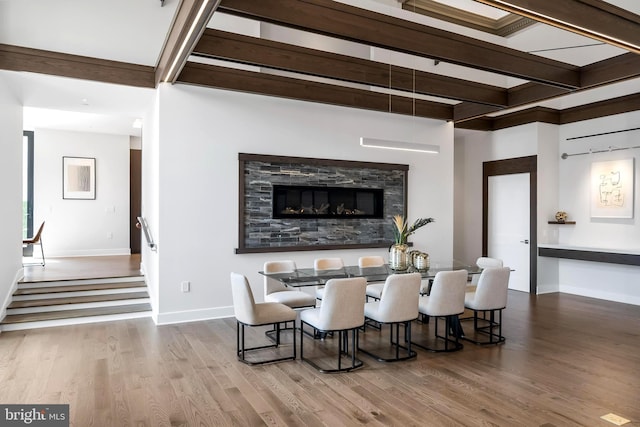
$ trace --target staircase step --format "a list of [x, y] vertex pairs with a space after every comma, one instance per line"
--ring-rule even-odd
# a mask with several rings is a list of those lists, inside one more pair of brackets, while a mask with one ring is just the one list
[[18, 288], [30, 288], [47, 287], [58, 286], [79, 285], [99, 283], [111, 283], [134, 282], [144, 282], [144, 276], [127, 276], [129, 277], [106, 278], [84, 279], [70, 279], [58, 280], [36, 281], [22, 281], [18, 282]]
[[15, 295], [30, 295], [67, 292], [88, 291], [106, 290], [115, 289], [120, 289], [136, 287], [146, 287], [145, 282], [135, 281], [130, 282], [102, 283], [94, 283], [71, 285], [52, 286], [40, 287], [29, 287], [24, 284], [20, 284], [14, 294]]
[[39, 307], [87, 303], [103, 302], [110, 301], [118, 301], [132, 299], [148, 298], [149, 296], [147, 292], [133, 292], [129, 293], [106, 294], [98, 295], [79, 296], [69, 297], [53, 298], [13, 301], [6, 309], [11, 309]]
[[[147, 303], [142, 304], [124, 305], [106, 307], [52, 311], [23, 314], [7, 315], [3, 320], [2, 325], [8, 325], [20, 323], [46, 321], [62, 319], [78, 318], [82, 318], [94, 316], [100, 316], [132, 313], [141, 312], [151, 312], [151, 306]], [[3, 330], [7, 330], [3, 326]]]

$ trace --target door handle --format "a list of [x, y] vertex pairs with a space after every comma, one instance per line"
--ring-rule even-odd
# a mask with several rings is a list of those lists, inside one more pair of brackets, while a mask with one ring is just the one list
[[529, 240], [527, 239], [523, 239], [525, 240], [521, 240], [520, 242], [525, 244], [529, 244]]

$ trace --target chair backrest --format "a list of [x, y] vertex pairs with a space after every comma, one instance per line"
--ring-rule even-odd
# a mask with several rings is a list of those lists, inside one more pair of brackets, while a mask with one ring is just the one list
[[320, 309], [319, 320], [317, 328], [323, 330], [342, 330], [355, 328], [364, 325], [364, 309], [366, 289], [366, 279], [361, 277], [351, 278], [331, 279], [327, 281], [324, 290], [324, 295]]
[[[479, 257], [476, 262], [476, 265], [482, 269], [493, 267], [503, 267], [503, 260], [495, 258], [487, 257]], [[479, 278], [479, 274], [474, 274], [472, 277], [472, 284], [477, 285]]]
[[363, 256], [358, 259], [358, 264], [359, 268], [376, 267], [382, 266], [386, 264], [383, 257], [379, 256]]
[[495, 258], [487, 257], [479, 257], [476, 262], [477, 266], [484, 269], [484, 268], [495, 267], [503, 267], [503, 260]]
[[[264, 273], [285, 273], [294, 272], [296, 269], [296, 265], [294, 261], [290, 260], [282, 260], [278, 261], [266, 261], [263, 268]], [[265, 296], [275, 292], [284, 291], [288, 289], [279, 281], [264, 275], [264, 294]]]
[[474, 307], [478, 310], [488, 310], [501, 309], [506, 307], [508, 291], [508, 285], [510, 274], [510, 267], [489, 267], [482, 271], [475, 293], [474, 300]]
[[314, 260], [314, 270], [329, 270], [340, 269], [344, 267], [344, 264], [341, 258], [338, 257], [334, 258], [320, 258]]
[[421, 283], [421, 273], [409, 273], [407, 274], [393, 274], [387, 277], [384, 286], [378, 308], [378, 318], [377, 320], [390, 323], [407, 321], [415, 319], [418, 317], [419, 292]]
[[234, 314], [237, 320], [243, 323], [251, 325], [256, 323], [255, 308], [255, 302], [251, 288], [248, 279], [243, 275], [232, 272], [230, 276], [232, 288], [232, 293], [234, 308]]
[[32, 239], [31, 239], [33, 243], [39, 243], [43, 230], [45, 223], [43, 220], [38, 230]]
[[468, 273], [466, 270], [456, 270], [454, 271], [443, 271], [437, 272], [432, 285], [426, 309], [428, 315], [433, 316], [455, 315], [463, 312], [465, 308], [464, 304], [465, 300], [465, 295]]

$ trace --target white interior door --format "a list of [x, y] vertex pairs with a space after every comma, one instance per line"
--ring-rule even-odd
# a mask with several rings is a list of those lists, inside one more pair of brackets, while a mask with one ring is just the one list
[[488, 177], [488, 256], [502, 259], [505, 266], [509, 266], [512, 270], [509, 282], [509, 288], [520, 291], [530, 292], [530, 263], [529, 259], [530, 247], [529, 243], [530, 217], [530, 198], [529, 173], [521, 173], [519, 174], [497, 175]]

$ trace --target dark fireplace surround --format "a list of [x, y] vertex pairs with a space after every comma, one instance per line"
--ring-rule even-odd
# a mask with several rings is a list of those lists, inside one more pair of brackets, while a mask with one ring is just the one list
[[389, 247], [393, 240], [392, 217], [397, 214], [406, 215], [408, 165], [239, 153], [239, 245], [235, 253], [249, 253]]

